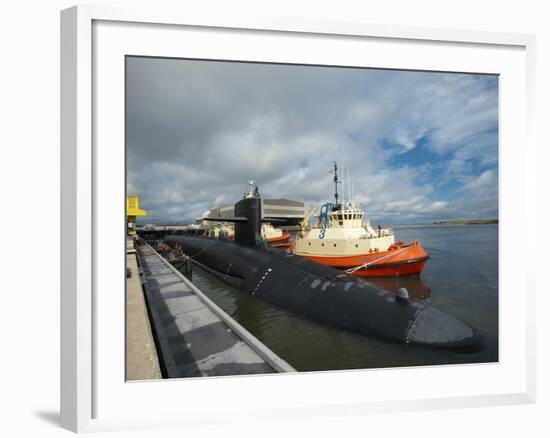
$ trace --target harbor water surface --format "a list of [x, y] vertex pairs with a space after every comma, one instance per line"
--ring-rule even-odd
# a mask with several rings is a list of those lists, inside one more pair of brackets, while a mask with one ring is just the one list
[[218, 305], [278, 355], [299, 371], [311, 371], [467, 363], [498, 362], [498, 225], [469, 225], [457, 226], [435, 225], [431, 226], [407, 226], [394, 228], [396, 239], [408, 243], [416, 238], [426, 250], [430, 256], [422, 275], [412, 277], [367, 279], [391, 291], [404, 286], [414, 300], [429, 300], [436, 307], [462, 320], [479, 331], [483, 339], [482, 349], [475, 352], [460, 352], [439, 350], [405, 345], [349, 332], [312, 321], [301, 316], [258, 299], [231, 286], [198, 267], [194, 267], [192, 281]]

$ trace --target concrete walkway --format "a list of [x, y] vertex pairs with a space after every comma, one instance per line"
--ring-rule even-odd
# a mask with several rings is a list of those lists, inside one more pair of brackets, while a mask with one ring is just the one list
[[131, 272], [131, 277], [127, 279], [126, 302], [126, 380], [141, 380], [158, 379], [162, 378], [156, 349], [149, 321], [137, 263], [135, 251], [127, 254], [127, 266]]

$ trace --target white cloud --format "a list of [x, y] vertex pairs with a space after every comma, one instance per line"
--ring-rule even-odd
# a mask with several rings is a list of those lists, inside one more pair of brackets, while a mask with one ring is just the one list
[[[247, 179], [255, 179], [265, 197], [287, 197], [312, 203], [330, 199], [333, 189], [329, 172], [334, 159], [352, 171], [355, 195], [365, 203], [370, 214], [380, 219], [405, 218], [412, 221], [454, 213], [457, 205], [496, 211], [498, 193], [471, 190], [478, 166], [495, 166], [497, 158], [497, 92], [494, 79], [486, 76], [369, 70], [131, 58], [128, 67], [128, 123], [127, 128], [128, 190], [140, 194], [143, 206], [152, 214], [148, 220], [184, 221], [194, 218], [215, 203], [236, 201], [245, 189]], [[429, 141], [424, 144], [434, 162], [416, 162], [398, 167], [387, 164], [395, 157], [415, 150], [420, 139], [427, 136]], [[438, 199], [437, 187], [450, 179], [465, 184], [458, 200]], [[434, 181], [431, 171], [437, 167], [444, 168], [443, 178]], [[497, 183], [485, 175], [487, 188]]]
[[496, 172], [492, 170], [487, 170], [482, 173], [478, 176], [472, 176], [467, 179], [461, 189], [462, 191], [470, 193], [479, 193], [481, 192], [485, 194], [494, 192], [496, 190], [498, 181]]

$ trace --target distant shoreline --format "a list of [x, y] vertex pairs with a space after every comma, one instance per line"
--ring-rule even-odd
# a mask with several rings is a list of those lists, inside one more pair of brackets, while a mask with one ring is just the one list
[[439, 221], [435, 221], [431, 223], [417, 224], [395, 224], [391, 225], [389, 224], [386, 226], [393, 228], [404, 228], [427, 227], [450, 226], [457, 226], [480, 225], [498, 225], [498, 219], [475, 219], [470, 220], [459, 220]]
[[432, 223], [435, 225], [473, 225], [494, 224], [498, 224], [498, 219], [472, 219], [468, 220], [458, 220], [440, 221], [436, 221]]

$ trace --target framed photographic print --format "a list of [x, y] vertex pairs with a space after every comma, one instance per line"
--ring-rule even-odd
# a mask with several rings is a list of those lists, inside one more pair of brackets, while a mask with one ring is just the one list
[[517, 232], [533, 226], [534, 185], [531, 123], [533, 107], [533, 36], [351, 24], [217, 18], [77, 6], [62, 13], [62, 426], [75, 431], [209, 423], [215, 411], [217, 423], [253, 415], [306, 417], [319, 414], [523, 403], [534, 401], [533, 276], [528, 260], [513, 256], [535, 246], [533, 234]]

